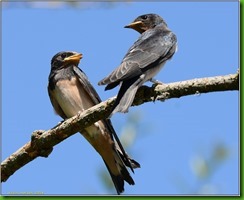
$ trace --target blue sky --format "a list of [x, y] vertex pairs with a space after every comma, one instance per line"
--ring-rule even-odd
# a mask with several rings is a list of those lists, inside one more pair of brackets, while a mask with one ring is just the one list
[[[238, 59], [238, 2], [221, 2], [217, 3], [203, 2], [160, 2], [154, 3], [140, 2], [114, 3], [111, 7], [94, 4], [84, 9], [76, 9], [66, 6], [56, 9], [47, 9], [19, 6], [11, 6], [3, 7], [2, 16], [2, 161], [29, 141], [32, 131], [41, 129], [48, 130], [57, 124], [62, 119], [54, 113], [47, 92], [47, 81], [50, 70], [50, 61], [53, 55], [60, 51], [71, 50], [84, 53], [80, 65], [103, 100], [116, 95], [119, 88], [105, 92], [103, 88], [96, 83], [110, 73], [114, 68], [118, 66], [128, 49], [139, 36], [137, 32], [123, 27], [134, 20], [138, 15], [149, 13], [156, 13], [163, 17], [172, 31], [178, 36], [178, 51], [173, 58], [155, 78], [166, 83], [204, 77], [230, 74], [236, 72], [239, 66]], [[124, 129], [129, 127], [128, 122], [134, 115], [139, 116], [140, 120], [136, 126], [132, 126], [132, 130], [136, 129], [136, 137], [132, 145], [126, 149], [134, 159], [141, 163], [141, 168], [136, 170], [133, 176], [136, 186], [125, 185], [125, 194], [159, 195], [208, 193], [223, 194], [238, 194], [239, 184], [238, 162], [239, 154], [238, 91], [233, 91], [203, 94], [173, 99], [163, 102], [147, 103], [140, 106], [130, 108], [129, 114], [116, 114], [111, 118], [115, 129], [120, 136]], [[22, 168], [2, 184], [2, 193], [41, 192], [48, 195], [57, 194], [63, 195], [98, 194], [115, 194], [115, 189], [108, 190], [101, 179], [100, 172], [106, 170], [102, 160], [83, 137], [76, 134], [55, 147], [51, 155], [47, 158], [38, 158]], [[228, 152], [228, 157], [218, 165], [213, 167], [213, 173], [209, 176], [202, 178], [193, 173], [198, 163], [210, 159], [212, 150], [219, 145], [223, 145]]]

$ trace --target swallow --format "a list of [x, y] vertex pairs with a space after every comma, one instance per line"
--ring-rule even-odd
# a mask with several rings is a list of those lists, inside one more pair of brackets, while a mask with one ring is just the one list
[[133, 29], [141, 34], [137, 41], [131, 46], [126, 54], [123, 59], [120, 65], [109, 75], [100, 81], [97, 85], [107, 85], [104, 90], [109, 90], [114, 88], [120, 84], [121, 85], [115, 102], [112, 110], [111, 115], [118, 112], [126, 113], [133, 102], [136, 93], [139, 87], [143, 85], [147, 81], [151, 81], [155, 83], [155, 81], [153, 78], [161, 69], [168, 60], [172, 58], [177, 48], [177, 39], [175, 34], [168, 28], [166, 23], [159, 15], [155, 14], [146, 14], [138, 17], [131, 23], [124, 27]]
[[[78, 67], [82, 54], [76, 52], [72, 52], [60, 52], [55, 55], [54, 56], [51, 61], [51, 69], [48, 80], [48, 93], [53, 107], [56, 113], [64, 119], [69, 118], [101, 102], [100, 98], [96, 91], [91, 84], [83, 71]], [[129, 157], [126, 153], [109, 119], [103, 119], [86, 128], [81, 133], [85, 138], [101, 156], [110, 174], [118, 195], [124, 191], [124, 181], [131, 185], [135, 184], [126, 167], [127, 165], [134, 173], [133, 168], [141, 167], [139, 163]]]

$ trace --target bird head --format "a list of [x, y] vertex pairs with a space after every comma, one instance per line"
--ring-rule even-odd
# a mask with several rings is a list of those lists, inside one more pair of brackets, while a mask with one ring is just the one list
[[52, 69], [61, 69], [67, 66], [73, 65], [78, 66], [79, 63], [81, 58], [82, 58], [82, 54], [80, 53], [69, 51], [58, 52], [55, 56], [54, 55], [51, 61], [51, 65]]
[[162, 23], [166, 26], [168, 25], [166, 23], [159, 15], [155, 14], [145, 14], [138, 17], [131, 23], [125, 26], [125, 28], [131, 28], [142, 34], [144, 32], [148, 30], [149, 29], [151, 29], [158, 25]]

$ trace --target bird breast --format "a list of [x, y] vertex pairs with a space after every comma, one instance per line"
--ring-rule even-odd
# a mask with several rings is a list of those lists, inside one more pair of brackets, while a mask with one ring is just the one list
[[55, 95], [59, 105], [67, 117], [71, 117], [77, 114], [78, 114], [79, 111], [83, 111], [93, 106], [94, 105], [89, 95], [81, 85], [79, 81], [76, 77], [72, 77], [70, 80], [68, 79], [61, 80], [57, 82], [55, 89]]

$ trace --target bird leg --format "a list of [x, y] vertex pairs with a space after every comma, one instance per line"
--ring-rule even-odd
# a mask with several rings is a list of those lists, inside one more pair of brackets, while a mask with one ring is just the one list
[[[154, 88], [158, 85], [163, 85], [164, 83], [160, 81], [153, 78], [149, 79], [149, 81], [153, 83], [152, 87]], [[164, 99], [161, 100], [161, 97], [157, 95], [153, 97], [153, 102], [155, 102], [157, 100], [164, 101]]]

